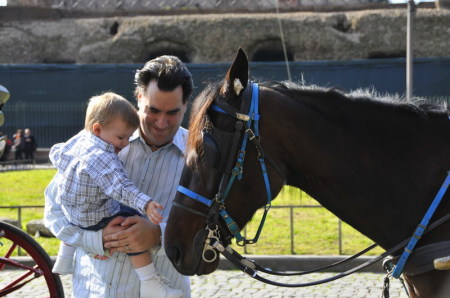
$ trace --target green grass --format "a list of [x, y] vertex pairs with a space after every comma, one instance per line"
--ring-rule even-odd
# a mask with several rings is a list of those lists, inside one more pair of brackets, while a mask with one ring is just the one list
[[[17, 171], [4, 172], [0, 173], [0, 206], [42, 206], [45, 204], [43, 194], [46, 187], [56, 172], [56, 170], [51, 169], [47, 170], [39, 170]], [[34, 219], [42, 219], [44, 208], [23, 208], [21, 212], [22, 229], [26, 231], [26, 223]], [[50, 238], [40, 237], [35, 239], [42, 245], [49, 255], [57, 255], [59, 244], [59, 240], [55, 238]], [[14, 219], [18, 219], [18, 213], [17, 209], [10, 209], [0, 208], [0, 217], [4, 217]], [[0, 248], [1, 255], [3, 255], [2, 249]]]
[[[341, 252], [339, 242], [339, 219], [326, 209], [321, 207], [319, 203], [300, 190], [290, 187], [285, 187], [273, 202], [260, 237], [256, 244], [241, 248], [234, 244], [235, 249], [240, 253], [253, 254], [296, 254], [303, 255], [307, 254], [314, 255], [339, 255], [337, 254], [349, 255], [354, 254], [373, 244], [373, 242], [345, 223], [341, 221]], [[251, 222], [247, 225], [245, 230], [247, 239], [253, 239], [260, 223], [263, 212], [261, 210], [256, 213]], [[293, 247], [291, 247], [291, 216], [289, 208], [276, 208], [283, 206], [314, 206], [316, 207], [300, 208], [297, 207], [292, 209], [293, 235]], [[377, 247], [367, 255], [377, 255], [385, 251]]]
[[[336, 255], [340, 253], [338, 236], [339, 220], [332, 214], [324, 208], [296, 208], [292, 208], [294, 241], [293, 246], [293, 253], [301, 255], [307, 254], [314, 255]], [[245, 249], [234, 244], [234, 248], [240, 253], [255, 254], [291, 254], [291, 243], [290, 208], [277, 208], [277, 206], [320, 206], [316, 201], [298, 189], [285, 187], [273, 203], [260, 237], [257, 244], [247, 246]], [[50, 169], [46, 170], [15, 171], [0, 173], [0, 206], [44, 205], [44, 199], [43, 195], [45, 188], [57, 170]], [[341, 228], [342, 234], [342, 254], [353, 254], [374, 243], [343, 222]], [[43, 215], [43, 208], [31, 208], [22, 210], [22, 223], [24, 230], [27, 222], [33, 219], [41, 219]], [[50, 255], [57, 255], [59, 239], [40, 237], [36, 239]], [[251, 222], [247, 226], [245, 231], [248, 239], [253, 238], [260, 222], [262, 211], [258, 211]], [[0, 217], [18, 218], [17, 210], [0, 208]], [[384, 251], [378, 248], [369, 253], [373, 255], [379, 254]]]

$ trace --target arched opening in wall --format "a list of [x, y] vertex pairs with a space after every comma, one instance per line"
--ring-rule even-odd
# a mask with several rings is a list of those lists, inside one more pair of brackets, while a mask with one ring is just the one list
[[[285, 57], [284, 53], [281, 39], [269, 39], [271, 40], [258, 41], [254, 48], [255, 48], [252, 55], [250, 60], [256, 62], [281, 61], [285, 61]], [[293, 61], [293, 54], [287, 48], [287, 61]]]
[[368, 59], [374, 59], [393, 58], [405, 58], [406, 56], [406, 51], [391, 52], [373, 51], [368, 53]]
[[116, 35], [118, 32], [119, 27], [119, 23], [116, 21], [111, 25], [110, 30], [110, 34], [112, 35]]
[[141, 62], [146, 62], [157, 57], [164, 55], [170, 55], [177, 56], [182, 62], [187, 63], [191, 63], [191, 57], [190, 48], [189, 44], [185, 44], [183, 43], [170, 40], [165, 40], [161, 39], [159, 40], [154, 40], [150, 41], [144, 45], [144, 48], [140, 56], [143, 61]]

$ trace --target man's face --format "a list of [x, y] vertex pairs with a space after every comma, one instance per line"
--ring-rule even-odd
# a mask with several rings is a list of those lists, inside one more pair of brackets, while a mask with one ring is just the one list
[[183, 94], [182, 87], [178, 86], [172, 91], [163, 91], [158, 88], [156, 80], [152, 80], [149, 84], [144, 92], [138, 95], [138, 112], [140, 120], [140, 127], [143, 138], [148, 144], [153, 145], [160, 146], [172, 141], [175, 134], [180, 126], [186, 111], [186, 104], [183, 104], [182, 98]]

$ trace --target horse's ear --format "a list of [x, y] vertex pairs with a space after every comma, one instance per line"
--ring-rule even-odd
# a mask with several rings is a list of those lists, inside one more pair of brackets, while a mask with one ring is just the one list
[[235, 58], [233, 63], [227, 72], [221, 92], [225, 94], [229, 94], [233, 93], [233, 95], [239, 96], [242, 91], [246, 87], [248, 82], [249, 72], [248, 59], [244, 51], [240, 48]]

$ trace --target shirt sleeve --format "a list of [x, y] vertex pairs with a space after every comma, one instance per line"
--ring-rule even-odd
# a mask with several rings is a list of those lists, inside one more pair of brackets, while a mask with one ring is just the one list
[[104, 255], [105, 253], [103, 247], [102, 234], [102, 230], [96, 231], [88, 231], [71, 224], [65, 216], [60, 206], [56, 201], [57, 192], [56, 179], [61, 175], [57, 173], [47, 187], [44, 194], [45, 196], [44, 223], [47, 228], [59, 239], [68, 244], [81, 248], [85, 251], [94, 254]]
[[113, 157], [105, 158], [105, 156], [99, 155], [93, 155], [93, 158], [88, 163], [89, 174], [106, 195], [126, 205], [130, 206], [139, 210], [140, 212], [145, 213], [145, 207], [151, 199], [149, 196], [141, 192], [128, 177], [123, 166], [123, 165], [117, 156]]

